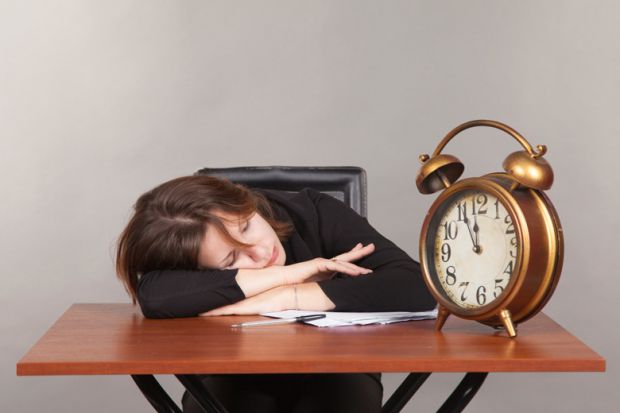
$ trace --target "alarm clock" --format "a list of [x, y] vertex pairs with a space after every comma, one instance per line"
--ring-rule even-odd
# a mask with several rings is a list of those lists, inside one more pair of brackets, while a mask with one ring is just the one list
[[[505, 330], [511, 339], [517, 335], [516, 326], [537, 314], [549, 300], [559, 280], [563, 259], [563, 233], [558, 214], [544, 191], [552, 187], [553, 171], [544, 157], [547, 147], [539, 144], [535, 151], [525, 138], [509, 126], [493, 120], [474, 120], [457, 126], [442, 139], [432, 155], [420, 155], [421, 167], [416, 179], [417, 188], [423, 195], [441, 191], [425, 216], [420, 235], [420, 260], [424, 280], [438, 303], [438, 317], [435, 328], [440, 331], [450, 314]], [[448, 142], [460, 132], [478, 126], [493, 127], [505, 132], [517, 140], [526, 150], [511, 153], [503, 162], [504, 171], [460, 180], [465, 166], [454, 156], [440, 153]]]

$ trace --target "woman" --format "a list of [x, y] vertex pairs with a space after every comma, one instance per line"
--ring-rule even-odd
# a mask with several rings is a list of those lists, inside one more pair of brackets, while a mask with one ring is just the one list
[[[422, 311], [431, 309], [436, 305], [420, 277], [419, 265], [404, 252], [370, 226], [366, 220], [336, 199], [309, 189], [293, 194], [280, 191], [252, 190], [223, 179], [203, 175], [177, 178], [160, 185], [138, 198], [133, 216], [118, 240], [117, 272], [135, 302], [139, 303], [145, 316], [152, 318], [249, 314], [290, 309], [325, 311]], [[379, 373], [365, 374], [218, 375], [204, 376], [203, 382], [231, 412], [378, 412], [381, 404], [382, 390]], [[183, 399], [185, 412], [200, 410], [190, 396]]]

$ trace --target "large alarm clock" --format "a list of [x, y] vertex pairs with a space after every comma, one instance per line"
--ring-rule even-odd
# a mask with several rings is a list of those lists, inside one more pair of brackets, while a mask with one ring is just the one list
[[[416, 180], [419, 191], [426, 194], [443, 190], [430, 208], [423, 223], [420, 239], [420, 260], [425, 283], [438, 302], [439, 312], [435, 329], [440, 330], [450, 314], [480, 322], [499, 329], [505, 329], [510, 338], [517, 336], [516, 326], [537, 314], [549, 300], [559, 280], [563, 258], [563, 234], [558, 216], [552, 204], [543, 191], [549, 189], [554, 181], [552, 169], [543, 157], [548, 148], [539, 144], [536, 151], [517, 131], [502, 123], [489, 120], [475, 120], [459, 125], [445, 136], [430, 157], [426, 154], [419, 156], [422, 164]], [[505, 172], [458, 180], [465, 167], [455, 156], [441, 153], [446, 144], [462, 130], [479, 126], [486, 126], [500, 129], [515, 138], [526, 149], [509, 155], [503, 163]]]

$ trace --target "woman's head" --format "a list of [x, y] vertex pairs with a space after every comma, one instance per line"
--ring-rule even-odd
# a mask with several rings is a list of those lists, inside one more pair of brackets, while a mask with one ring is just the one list
[[[119, 238], [116, 263], [117, 273], [135, 302], [137, 285], [140, 276], [154, 270], [216, 268], [259, 268], [269, 265], [284, 265], [285, 253], [280, 241], [290, 234], [293, 225], [276, 219], [268, 201], [260, 194], [225, 179], [202, 175], [177, 178], [162, 184], [140, 196], [135, 205], [133, 215]], [[276, 258], [274, 262], [269, 262], [272, 258]]]

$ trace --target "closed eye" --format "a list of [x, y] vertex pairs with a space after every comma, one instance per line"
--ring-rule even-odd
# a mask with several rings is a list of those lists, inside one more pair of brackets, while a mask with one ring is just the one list
[[232, 269], [231, 266], [235, 263], [236, 259], [236, 252], [233, 252], [231, 261], [230, 262], [227, 266], [224, 267], [224, 269]]

